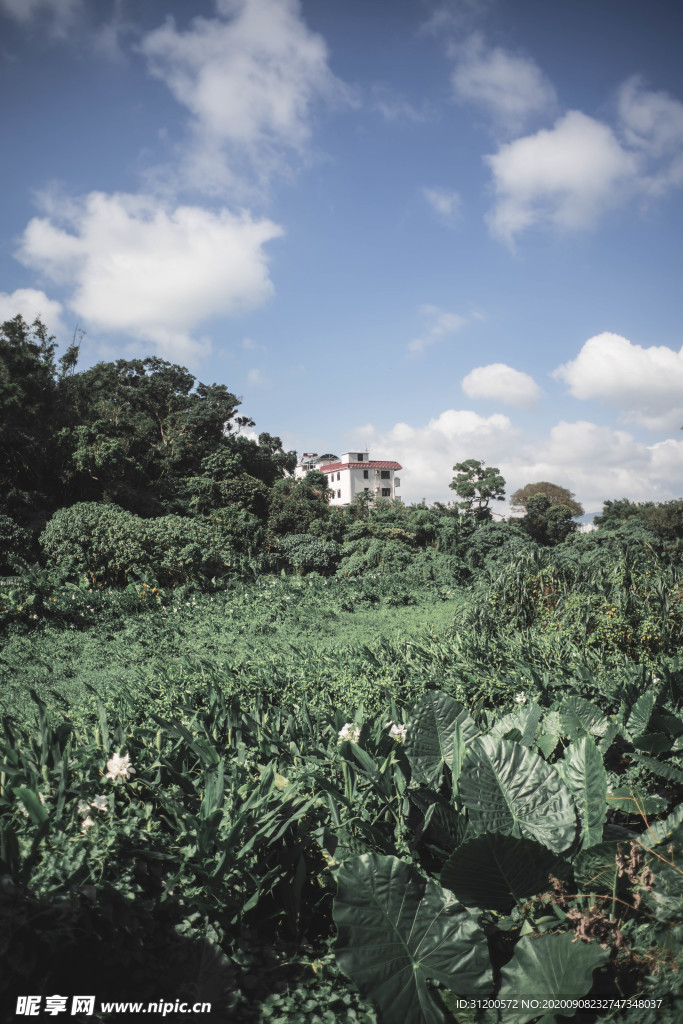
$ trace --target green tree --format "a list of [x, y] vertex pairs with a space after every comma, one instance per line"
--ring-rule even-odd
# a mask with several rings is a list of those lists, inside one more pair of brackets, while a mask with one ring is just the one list
[[38, 318], [30, 325], [19, 316], [0, 325], [0, 511], [32, 529], [40, 528], [51, 511], [50, 495], [55, 486], [55, 435], [59, 427], [54, 338], [49, 335], [45, 326]]
[[290, 477], [276, 481], [270, 493], [267, 533], [270, 541], [289, 534], [311, 534], [311, 529], [317, 521], [328, 519], [330, 512], [327, 477], [316, 470], [310, 470], [301, 481]]
[[578, 528], [578, 524], [572, 518], [575, 513], [569, 505], [553, 503], [547, 495], [540, 493], [529, 495], [526, 501], [526, 515], [521, 521], [521, 526], [530, 537], [538, 543], [545, 546], [554, 545], [561, 542], [569, 534], [573, 532]]
[[538, 494], [544, 495], [548, 498], [551, 505], [562, 505], [571, 508], [571, 517], [577, 517], [584, 514], [584, 510], [581, 504], [575, 500], [574, 493], [559, 485], [546, 481], [542, 481], [535, 483], [530, 483], [515, 491], [510, 498], [510, 506], [513, 511], [526, 511], [528, 502], [531, 497]]
[[474, 459], [470, 459], [453, 466], [453, 471], [458, 474], [449, 485], [462, 500], [456, 504], [468, 514], [472, 514], [480, 522], [491, 518], [491, 510], [489, 506], [489, 501], [494, 500], [503, 501], [505, 496], [504, 490], [505, 482], [497, 467], [491, 467], [485, 468], [483, 462]]
[[142, 515], [180, 511], [181, 479], [202, 474], [202, 462], [221, 445], [240, 400], [223, 385], [197, 383], [185, 368], [154, 357], [141, 360], [119, 360], [114, 363], [101, 363], [81, 373], [63, 377], [60, 388], [63, 401], [69, 410], [70, 422], [58, 437], [64, 454], [63, 474], [69, 503], [75, 499], [110, 500]]

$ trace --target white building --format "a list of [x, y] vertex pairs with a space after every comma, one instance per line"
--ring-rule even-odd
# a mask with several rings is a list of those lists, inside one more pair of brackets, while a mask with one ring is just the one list
[[360, 452], [356, 451], [344, 453], [340, 457], [332, 454], [303, 453], [294, 471], [295, 478], [303, 478], [308, 471], [315, 469], [326, 475], [331, 493], [330, 504], [336, 506], [350, 505], [360, 493], [368, 493], [374, 498], [398, 499], [396, 492], [400, 485], [400, 479], [395, 475], [397, 470], [401, 470], [401, 465], [397, 461], [370, 460], [368, 450]]

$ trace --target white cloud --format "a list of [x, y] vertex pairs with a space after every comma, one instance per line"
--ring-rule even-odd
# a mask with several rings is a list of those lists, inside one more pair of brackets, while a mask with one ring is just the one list
[[474, 369], [462, 379], [462, 390], [471, 398], [487, 398], [499, 400], [504, 404], [529, 408], [537, 404], [540, 389], [531, 376], [502, 363], [494, 363]]
[[437, 188], [423, 188], [422, 192], [426, 200], [439, 217], [446, 222], [451, 224], [456, 221], [459, 217], [461, 205], [461, 199], [458, 192]]
[[519, 132], [530, 117], [548, 113], [557, 107], [557, 99], [554, 87], [531, 58], [514, 54], [500, 47], [489, 47], [480, 33], [473, 33], [464, 43], [450, 48], [458, 60], [451, 77], [455, 98], [460, 101], [471, 102], [485, 109], [499, 126], [512, 133]]
[[683, 104], [665, 92], [648, 90], [640, 76], [633, 76], [621, 85], [618, 95], [619, 128], [626, 143], [641, 157], [644, 166], [641, 186], [646, 193], [656, 196], [666, 192], [671, 188], [683, 186]]
[[323, 37], [309, 30], [301, 16], [299, 0], [216, 0], [216, 18], [195, 17], [186, 31], [177, 28], [172, 18], [143, 38], [140, 47], [147, 60], [150, 73], [166, 84], [178, 102], [192, 113], [195, 138], [189, 148], [186, 172], [196, 186], [214, 189], [235, 185], [235, 164], [243, 161], [264, 183], [274, 173], [286, 169], [283, 152], [303, 152], [311, 134], [311, 121], [314, 104], [320, 99], [343, 103], [353, 102], [352, 92], [329, 70], [327, 48]]
[[33, 218], [24, 231], [18, 257], [24, 264], [71, 289], [67, 304], [88, 329], [119, 332], [155, 345], [160, 354], [193, 359], [206, 348], [206, 341], [197, 341], [190, 334], [203, 322], [216, 315], [235, 315], [264, 303], [273, 292], [263, 245], [282, 234], [282, 229], [270, 220], [253, 220], [245, 211], [238, 216], [225, 209], [214, 213], [197, 206], [166, 207], [154, 197], [93, 192], [66, 210], [62, 224], [53, 216]]
[[526, 445], [521, 457], [516, 460], [509, 477], [510, 491], [531, 481], [542, 479], [553, 480], [572, 490], [587, 511], [599, 511], [604, 500], [625, 497], [635, 500], [666, 500], [679, 496], [683, 490], [683, 442], [671, 439], [649, 446], [636, 440], [630, 433], [585, 421], [561, 422], [552, 428], [548, 437]]
[[63, 307], [59, 301], [50, 299], [43, 291], [30, 288], [16, 289], [13, 293], [0, 292], [0, 323], [21, 315], [26, 322], [30, 324], [38, 317], [48, 329], [48, 333], [55, 336], [58, 340], [63, 339], [66, 331], [62, 318]]
[[641, 77], [636, 75], [631, 77], [621, 85], [618, 95], [618, 111], [622, 133], [629, 147], [644, 149], [650, 156], [659, 156], [679, 151], [683, 145], [683, 104], [663, 91], [656, 92], [647, 89]]
[[496, 154], [484, 157], [493, 172], [496, 201], [488, 219], [493, 233], [511, 245], [519, 232], [537, 224], [549, 224], [562, 229], [590, 228], [605, 210], [633, 191], [638, 167], [635, 156], [624, 149], [608, 126], [578, 111], [570, 111], [557, 121], [552, 129], [545, 129], [502, 146]]
[[[349, 435], [349, 442], [368, 444], [373, 458], [397, 459], [402, 465], [400, 493], [404, 501], [448, 501], [456, 498], [448, 486], [453, 477], [452, 465], [469, 458], [475, 458], [499, 468], [506, 482], [507, 496], [527, 483], [541, 479], [554, 481], [574, 492], [587, 511], [599, 511], [604, 500], [626, 497], [636, 500], [667, 500], [683, 493], [683, 441], [669, 439], [650, 446], [637, 441], [630, 433], [585, 421], [557, 423], [546, 436], [532, 437], [516, 429], [507, 416], [496, 414], [485, 418], [471, 411], [450, 409], [420, 428], [400, 422], [384, 434], [368, 424]], [[507, 513], [507, 504], [497, 503], [493, 511]]]
[[410, 342], [407, 346], [407, 351], [410, 356], [422, 355], [426, 349], [442, 338], [453, 334], [460, 330], [467, 322], [465, 318], [457, 314], [451, 313], [431, 305], [422, 305], [419, 311], [426, 321], [425, 328], [421, 335]]
[[606, 332], [587, 340], [576, 359], [563, 364], [553, 372], [553, 376], [567, 384], [572, 395], [579, 399], [598, 399], [616, 406], [622, 410], [623, 418], [657, 430], [674, 428], [683, 424], [683, 348], [678, 352], [665, 346], [642, 347], [617, 334]]

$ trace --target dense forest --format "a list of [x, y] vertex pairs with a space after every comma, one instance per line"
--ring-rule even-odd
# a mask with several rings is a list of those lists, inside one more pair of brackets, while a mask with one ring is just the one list
[[106, 1001], [211, 1003], [218, 1021], [412, 1023], [622, 1019], [635, 1024], [680, 1020], [683, 904], [683, 501], [607, 500], [591, 534], [577, 531], [580, 502], [559, 483], [531, 482], [510, 497], [515, 516], [505, 520], [494, 512], [506, 489], [499, 471], [473, 458], [453, 465], [452, 502], [410, 505], [380, 499], [331, 508], [324, 474], [292, 477], [297, 456], [272, 435], [246, 436], [254, 425], [226, 386], [201, 384], [185, 369], [156, 358], [104, 362], [79, 371], [77, 338], [60, 358], [44, 324], [16, 318], [0, 327], [0, 656], [0, 907], [5, 924], [0, 994], [13, 1009], [21, 994], [93, 991], [100, 1002], [92, 1019], [119, 1020]]

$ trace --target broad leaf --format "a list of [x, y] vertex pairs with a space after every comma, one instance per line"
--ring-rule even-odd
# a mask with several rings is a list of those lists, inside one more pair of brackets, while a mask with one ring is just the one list
[[517, 904], [549, 888], [548, 875], [567, 877], [570, 866], [545, 847], [529, 839], [489, 833], [467, 841], [451, 855], [442, 869], [441, 884], [451, 890], [463, 904], [507, 913]]
[[563, 760], [556, 763], [556, 768], [572, 794], [580, 817], [582, 848], [586, 849], [602, 841], [604, 824], [607, 811], [606, 799], [607, 789], [607, 776], [601, 755], [591, 737], [586, 735], [571, 743], [565, 751]]
[[562, 726], [560, 716], [558, 711], [550, 711], [545, 717], [538, 732], [536, 741], [538, 748], [546, 759], [554, 752], [554, 751], [563, 734]]
[[683, 783], [683, 770], [675, 764], [668, 762], [656, 760], [634, 752], [631, 756], [634, 760], [642, 764], [654, 774], [675, 782]]
[[463, 766], [460, 782], [460, 795], [470, 814], [470, 822], [477, 832], [498, 832], [506, 835], [521, 836], [536, 840], [557, 853], [566, 850], [575, 839], [577, 827], [576, 813], [570, 793], [554, 768], [543, 761], [539, 755], [512, 741], [487, 737], [480, 738], [473, 743]]
[[626, 728], [632, 737], [637, 737], [646, 732], [650, 721], [657, 697], [657, 693], [650, 690], [641, 695], [635, 702], [632, 709], [626, 724]]
[[654, 795], [647, 795], [635, 787], [620, 787], [609, 790], [606, 797], [607, 807], [618, 810], [624, 814], [639, 817], [658, 814], [666, 810], [667, 802], [665, 798]]
[[443, 1024], [443, 1015], [429, 991], [427, 979], [439, 982], [461, 995], [486, 995], [493, 988], [486, 937], [467, 912], [434, 881], [423, 878], [414, 868], [392, 856], [366, 854], [345, 863], [338, 874], [338, 894], [334, 902], [333, 914], [338, 930], [336, 953], [339, 966], [355, 983], [363, 995], [378, 1004], [384, 1024]]
[[[543, 1000], [568, 1000], [581, 998], [590, 991], [593, 981], [593, 971], [609, 959], [609, 950], [602, 950], [596, 941], [590, 944], [575, 940], [571, 933], [557, 934], [545, 934], [539, 937], [525, 936], [517, 943], [512, 960], [502, 969], [499, 999], [517, 1000], [518, 1009], [506, 1011], [505, 1021], [513, 1021], [517, 1024], [524, 1024], [543, 1013]], [[530, 1002], [536, 1001], [540, 1006], [524, 1008], [520, 1006], [522, 1000]]]
[[489, 735], [502, 738], [515, 730], [519, 733], [519, 742], [523, 745], [529, 747], [533, 744], [537, 728], [543, 711], [536, 703], [532, 702], [530, 704], [512, 713], [506, 715], [497, 721], [489, 731]]
[[574, 694], [565, 698], [562, 702], [559, 710], [563, 733], [571, 739], [575, 739], [586, 733], [596, 736], [604, 736], [610, 725], [609, 719], [592, 703]]
[[457, 770], [462, 744], [468, 745], [477, 737], [478, 730], [473, 720], [463, 705], [447, 695], [437, 691], [429, 691], [420, 698], [412, 710], [405, 746], [405, 752], [411, 765], [413, 781], [439, 786], [444, 766], [453, 767], [454, 747], [457, 747], [454, 778], [457, 783]]

